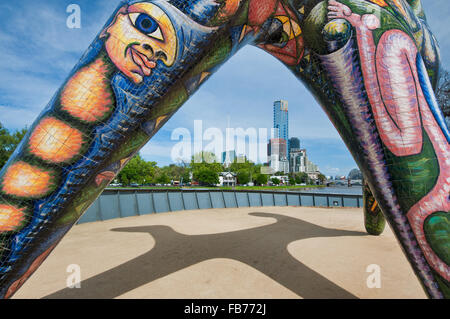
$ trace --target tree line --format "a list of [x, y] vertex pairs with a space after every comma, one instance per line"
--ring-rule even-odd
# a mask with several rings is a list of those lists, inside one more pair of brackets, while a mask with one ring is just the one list
[[[184, 184], [195, 182], [203, 186], [211, 186], [219, 184], [219, 174], [222, 172], [231, 172], [236, 173], [237, 183], [243, 186], [252, 182], [255, 185], [266, 185], [269, 180], [269, 175], [261, 173], [262, 164], [256, 164], [246, 159], [239, 161], [235, 161], [226, 167], [218, 161], [215, 155], [210, 152], [201, 152], [193, 156], [190, 163], [175, 164], [171, 164], [167, 166], [158, 167], [156, 162], [150, 161], [145, 161], [139, 153], [122, 169], [117, 178], [117, 182], [126, 185], [133, 183], [141, 185], [162, 185], [169, 184], [175, 181]], [[309, 178], [306, 173], [289, 174], [289, 185], [302, 184], [313, 184], [315, 181]], [[271, 180], [273, 184], [277, 185], [281, 183], [281, 179], [276, 177]], [[319, 174], [319, 180], [323, 182], [325, 178], [324, 174]], [[273, 175], [279, 176], [285, 175], [283, 172], [278, 172]]]

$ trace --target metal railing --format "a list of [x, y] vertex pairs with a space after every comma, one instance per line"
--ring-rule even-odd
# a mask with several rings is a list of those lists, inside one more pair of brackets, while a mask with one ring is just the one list
[[171, 190], [131, 189], [106, 189], [102, 194], [90, 207], [80, 219], [77, 224], [82, 223], [149, 214], [188, 210], [219, 208], [257, 207], [272, 206], [298, 206], [321, 207], [362, 207], [362, 195], [352, 194], [328, 194], [308, 192], [280, 191], [214, 190], [209, 189], [205, 190], [198, 189], [194, 190], [175, 189]]

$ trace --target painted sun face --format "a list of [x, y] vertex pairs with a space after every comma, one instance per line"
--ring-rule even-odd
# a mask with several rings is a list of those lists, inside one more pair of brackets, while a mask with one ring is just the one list
[[165, 65], [169, 66], [173, 65], [176, 57], [177, 47], [177, 41], [175, 29], [170, 19], [162, 9], [151, 3], [137, 3], [132, 5], [123, 7], [117, 14], [112, 23], [105, 31], [108, 38], [105, 43], [106, 50], [110, 58], [117, 68], [136, 84], [142, 83], [144, 77], [150, 75], [152, 71], [156, 66], [156, 61], [161, 60]]

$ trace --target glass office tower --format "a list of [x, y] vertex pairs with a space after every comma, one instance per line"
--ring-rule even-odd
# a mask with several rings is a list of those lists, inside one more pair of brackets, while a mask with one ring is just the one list
[[276, 137], [275, 135], [274, 138], [281, 138], [285, 140], [287, 144], [289, 140], [288, 123], [288, 101], [280, 100], [274, 102], [274, 125]]

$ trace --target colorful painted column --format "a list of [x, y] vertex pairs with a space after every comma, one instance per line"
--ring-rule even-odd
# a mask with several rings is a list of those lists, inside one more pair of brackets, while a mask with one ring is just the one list
[[256, 45], [282, 61], [312, 92], [338, 130], [362, 171], [378, 204], [396, 235], [427, 294], [433, 298], [450, 297], [449, 241], [448, 214], [450, 207], [449, 133], [432, 91], [439, 72], [439, 56], [435, 39], [429, 31], [419, 1], [391, 0], [223, 0], [163, 0], [143, 1], [129, 0], [121, 3], [59, 90], [32, 126], [19, 147], [0, 173], [0, 296], [7, 298], [13, 295], [51, 252], [61, 239], [127, 162], [164, 124], [191, 95], [232, 55], [247, 44]]

